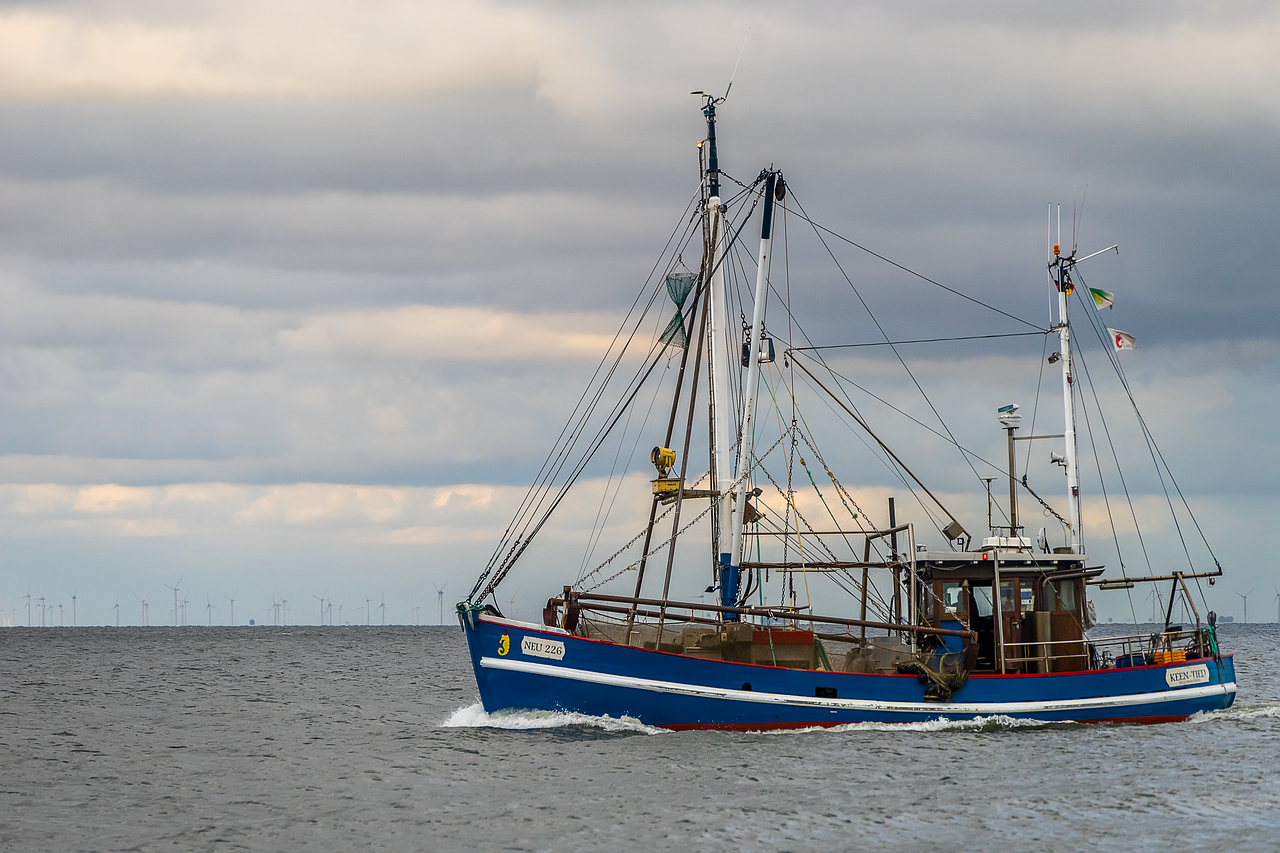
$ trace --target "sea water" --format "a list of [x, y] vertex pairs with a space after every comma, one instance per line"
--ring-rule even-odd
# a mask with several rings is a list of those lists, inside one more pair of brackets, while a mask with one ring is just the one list
[[1280, 626], [1221, 625], [1222, 647], [1235, 653], [1240, 690], [1234, 708], [1173, 725], [1093, 727], [991, 720], [962, 724], [870, 725], [781, 733], [665, 732], [630, 721], [548, 713], [485, 714], [480, 707], [461, 631], [455, 627], [0, 629], [0, 851], [49, 850], [746, 851], [935, 850], [1067, 851], [1280, 850]]

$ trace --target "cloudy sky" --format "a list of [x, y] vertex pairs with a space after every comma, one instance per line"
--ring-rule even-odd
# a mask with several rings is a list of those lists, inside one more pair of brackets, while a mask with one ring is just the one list
[[[1271, 253], [1280, 229], [1280, 3], [830, 3], [344, 2], [57, 2], [0, 2], [0, 621], [40, 624], [39, 597], [68, 625], [74, 593], [79, 624], [134, 623], [173, 624], [171, 585], [181, 587], [189, 623], [244, 621], [270, 621], [272, 601], [288, 598], [291, 621], [318, 621], [323, 597], [343, 619], [397, 622], [436, 621], [436, 586], [446, 586], [446, 605], [467, 590], [693, 191], [702, 125], [692, 89], [722, 90], [742, 53], [731, 97], [721, 110], [722, 166], [740, 178], [776, 163], [809, 213], [836, 231], [933, 278], [1037, 323], [1045, 318], [1044, 258], [1046, 206], [1080, 210], [1080, 249], [1122, 246], [1084, 269], [1088, 283], [1118, 294], [1105, 322], [1138, 336], [1124, 362], [1136, 399], [1228, 576], [1209, 592], [1209, 606], [1240, 618], [1240, 594], [1252, 590], [1250, 618], [1274, 618], [1273, 569], [1254, 555], [1280, 514], [1278, 297]], [[1042, 342], [911, 350], [917, 379], [956, 413], [947, 419], [963, 442], [999, 459], [995, 405], [1034, 398]], [[901, 339], [1014, 329], [855, 251], [841, 258], [891, 335]], [[802, 260], [797, 246], [791, 286], [811, 276], [816, 334], [869, 334], [830, 270]], [[971, 527], [985, 518], [985, 499], [954, 453], [936, 475]], [[534, 562], [524, 615], [563, 580], [546, 550]], [[868, 467], [844, 478], [878, 503], [892, 490], [884, 470]], [[890, 391], [905, 379], [870, 355], [845, 366]], [[1140, 507], [1164, 501], [1157, 479], [1133, 475]], [[906, 445], [900, 454], [932, 471], [934, 449]], [[1044, 463], [1033, 474], [1051, 496], [1061, 490]], [[570, 506], [590, 528], [593, 506]]]

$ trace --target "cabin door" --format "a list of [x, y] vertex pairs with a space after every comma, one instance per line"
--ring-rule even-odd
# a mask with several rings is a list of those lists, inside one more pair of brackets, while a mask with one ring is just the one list
[[1001, 579], [1000, 588], [1001, 621], [1003, 644], [1003, 657], [1006, 672], [1015, 673], [1026, 672], [1026, 650], [1023, 644], [1023, 614], [1032, 610], [1034, 590], [1031, 581], [1014, 578]]
[[978, 635], [978, 644], [974, 668], [980, 670], [995, 670], [997, 663], [995, 648], [994, 601], [991, 583], [970, 582], [969, 609], [971, 616], [970, 626]]

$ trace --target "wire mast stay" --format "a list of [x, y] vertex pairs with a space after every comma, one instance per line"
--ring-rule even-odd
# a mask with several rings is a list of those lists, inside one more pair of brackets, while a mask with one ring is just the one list
[[[749, 343], [746, 381], [742, 396], [743, 402], [737, 471], [736, 473], [741, 480], [733, 507], [732, 535], [727, 564], [722, 553], [720, 585], [720, 599], [723, 607], [736, 607], [740, 578], [741, 552], [748, 488], [746, 473], [749, 469], [752, 455], [751, 441], [753, 412], [759, 375], [760, 347], [771, 257], [771, 236], [775, 193], [781, 179], [780, 171], [767, 170], [764, 174], [765, 181], [763, 214], [757, 278], [754, 296], [753, 319]], [[724, 619], [732, 621], [738, 620], [738, 614], [724, 613]]]

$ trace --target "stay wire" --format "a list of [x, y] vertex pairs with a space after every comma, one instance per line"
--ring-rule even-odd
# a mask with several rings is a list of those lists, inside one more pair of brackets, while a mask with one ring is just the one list
[[[597, 368], [588, 382], [560, 433], [499, 541], [495, 550], [468, 597], [472, 601], [495, 567], [501, 553], [510, 546], [513, 550], [507, 552], [510, 559], [517, 542], [527, 530], [527, 521], [542, 501], [535, 496], [544, 492], [550, 484], [551, 469], [560, 470], [555, 460], [563, 457], [562, 441], [567, 434], [573, 434], [585, 427], [585, 423], [621, 362], [635, 335], [661, 290], [657, 287], [622, 346], [616, 347], [629, 323], [624, 320]], [[633, 316], [655, 273], [663, 262], [678, 234], [690, 224], [687, 217], [701, 195], [701, 187], [693, 195], [646, 278], [645, 285], [637, 295], [625, 317]], [[595, 395], [584, 411], [583, 406], [597, 380], [601, 380]], [[512, 533], [523, 524], [521, 532], [512, 539]], [[610, 365], [610, 354], [616, 350], [616, 354]], [[606, 371], [604, 378], [600, 379], [602, 371]]]
[[[795, 200], [796, 206], [799, 208], [801, 217], [811, 225], [823, 246], [856, 296], [884, 339], [907, 374], [934, 414], [940, 424], [950, 437], [952, 442], [955, 446], [960, 447], [959, 443], [951, 432], [930, 398], [918, 381], [898, 351], [897, 347], [892, 344], [890, 338], [885, 331], [856, 286], [853, 283], [850, 277], [838, 260], [825, 239], [823, 239], [822, 233], [828, 230], [816, 224], [807, 216], [802, 203], [793, 191], [792, 196]], [[967, 454], [962, 451], [962, 455], [968, 465], [973, 473], [976, 479], [981, 480], [981, 478]], [[1020, 319], [992, 307], [993, 306], [984, 306], [1024, 323], [1034, 328], [1038, 328], [1035, 324]], [[865, 247], [858, 246], [850, 241], [850, 244], [866, 251]], [[959, 295], [964, 295], [947, 288], [943, 288]], [[908, 272], [913, 272], [903, 267], [899, 267]], [[938, 284], [926, 278], [930, 283]], [[974, 300], [970, 300], [980, 304], [984, 304]], [[881, 258], [892, 264], [888, 259]], [[833, 232], [828, 232], [836, 236]]]
[[[1158, 476], [1182, 547], [1189, 566], [1194, 574], [1194, 563], [1192, 559], [1168, 490], [1168, 485], [1165, 481], [1165, 474], [1168, 473], [1170, 481], [1173, 481], [1172, 473], [1159, 451], [1152, 436], [1130, 391], [1122, 366], [1115, 354], [1114, 348], [1108, 347], [1104, 344], [1122, 385], [1125, 389], [1136, 416], [1141, 426], [1155, 470]], [[1194, 516], [1183, 497], [1183, 503], [1194, 523]], [[1076, 293], [1080, 303], [1084, 306], [1083, 297]], [[1094, 327], [1095, 334], [1100, 334], [1095, 322]], [[1199, 531], [1199, 524], [1195, 525]], [[1182, 497], [1180, 490], [1178, 496]], [[1207, 548], [1208, 543], [1204, 541]]]
[[[1117, 453], [1097, 393], [1096, 385], [1093, 381], [1083, 355], [1083, 347], [1074, 354], [1079, 360], [1084, 378], [1090, 389], [1098, 415], [1122, 485], [1135, 527], [1135, 531], [1149, 572], [1153, 570], [1133, 503], [1119, 462]], [[1082, 394], [1082, 409], [1098, 473], [1100, 491], [1102, 495], [1112, 533], [1122, 578], [1127, 578], [1127, 570], [1118, 537], [1118, 533], [1110, 505], [1096, 444], [1093, 437], [1087, 403]], [[1127, 598], [1135, 624], [1137, 624], [1136, 610], [1133, 601], [1131, 590], [1126, 590]]]
[[[1033, 410], [1028, 435], [1034, 436], [1039, 403], [1043, 382], [1043, 377], [1049, 338], [1047, 333], [1044, 337], [1035, 397], [1033, 404]], [[1027, 447], [1026, 460], [1023, 467], [1024, 472], [1029, 471], [1032, 450], [1031, 441], [1027, 441]]]
[[[653, 363], [644, 373], [644, 377], [637, 382], [634, 389], [620, 406], [615, 406], [613, 410], [617, 415], [598, 430], [592, 444], [571, 469], [568, 479], [564, 482], [550, 506], [533, 527], [531, 532], [529, 525], [533, 523], [533, 516], [543, 504], [550, 493], [549, 489], [550, 485], [567, 464], [570, 453], [585, 431], [589, 417], [609, 383], [611, 376], [627, 347], [622, 347], [609, 374], [599, 386], [591, 404], [582, 415], [572, 433], [572, 439], [557, 453], [553, 450], [549, 457], [559, 460], [552, 471], [545, 477], [540, 476], [531, 488], [530, 492], [540, 488], [542, 497], [530, 504], [527, 498], [509, 529], [519, 523], [521, 518], [525, 519], [521, 532], [512, 539], [504, 534], [504, 538], [494, 556], [478, 580], [468, 599], [475, 599], [475, 594], [493, 570], [497, 555], [510, 541], [510, 549], [497, 573], [479, 596], [481, 600], [492, 592], [498, 586], [550, 517], [581, 474], [590, 460], [626, 410], [630, 407], [632, 401], [657, 364], [667, 345], [659, 340], [650, 350], [650, 354], [657, 353]], [[628, 345], [634, 337], [639, 325], [661, 291], [661, 288], [655, 288], [654, 294], [628, 340]], [[747, 217], [743, 219], [734, 236], [736, 240], [750, 215], [749, 211]], [[649, 281], [661, 262], [659, 260], [654, 266], [649, 275]], [[704, 280], [698, 290], [706, 289], [707, 284]], [[701, 186], [694, 199], [701, 198]], [[686, 208], [686, 214], [693, 205], [692, 200]], [[665, 247], [661, 257], [668, 257]], [[568, 428], [567, 424], [561, 434], [562, 438]], [[690, 234], [683, 243], [692, 238], [692, 228]], [[581, 397], [578, 408], [581, 409]], [[634, 303], [632, 310], [629, 314], [634, 312]], [[547, 463], [543, 463], [545, 471]], [[692, 225], [693, 219], [688, 221]], [[635, 302], [639, 303], [639, 296]], [[569, 422], [573, 421], [572, 415]], [[583, 397], [587, 396], [585, 391]]]
[[[923, 501], [896, 463], [891, 460], [882, 449], [878, 449], [867, 443], [865, 438], [858, 432], [854, 430], [854, 434], [858, 436], [859, 440], [880, 460], [893, 475], [897, 477], [907, 491], [917, 503], [925, 515], [940, 533], [943, 527], [934, 514]], [[802, 348], [794, 348], [790, 346], [791, 341], [789, 339], [788, 344], [788, 349], [798, 352], [814, 352], [816, 361], [831, 373], [835, 377], [841, 378], [823, 359], [820, 350], [827, 348], [813, 345]], [[789, 328], [793, 324], [798, 328], [800, 335], [807, 341], [812, 344], [812, 340], [804, 328], [795, 317], [791, 309], [789, 300], [783, 300], [787, 306]], [[856, 404], [842, 386], [840, 391], [844, 392], [844, 399], [858, 416], [861, 417]], [[783, 297], [777, 290], [770, 281], [768, 285], [769, 290], [782, 301]], [[942, 437], [947, 441], [946, 437], [931, 428], [921, 424], [923, 426], [931, 432]], [[948, 441], [955, 446], [961, 447], [952, 440]], [[832, 409], [833, 413], [837, 414], [839, 420], [839, 413]], [[885, 345], [885, 343], [878, 343], [872, 345]], [[754, 257], [751, 257], [752, 262], [756, 263]], [[888, 342], [891, 347], [893, 342]], [[896, 411], [902, 412], [891, 406]], [[745, 329], [745, 317], [743, 323]], [[838, 262], [836, 267], [840, 268]], [[827, 402], [829, 409], [831, 405]], [[913, 421], [916, 419], [908, 417]], [[851, 383], [858, 387], [856, 383]]]
[[[1032, 322], [1016, 316], [947, 286], [846, 237], [823, 226], [810, 219], [797, 197], [796, 204], [800, 211], [799, 215], [817, 231], [824, 232], [910, 275], [989, 310], [1028, 326], [1038, 329], [1038, 325]], [[795, 196], [793, 190], [790, 195]]]
[[834, 349], [891, 346], [926, 343], [997, 339], [1002, 338], [1030, 336], [1044, 336], [1050, 333], [1042, 328], [1036, 331], [982, 335], [977, 335], [895, 341], [869, 342], [848, 344], [818, 345], [803, 347], [789, 347], [794, 351], [801, 352]]
[[[1160, 480], [1184, 554], [1194, 575], [1195, 568], [1176, 512], [1173, 507], [1164, 478], [1166, 472], [1201, 540], [1219, 572], [1221, 572], [1221, 565], [1207, 539], [1165, 459], [1147, 425], [1134, 397], [1119, 359], [1109, 342], [1103, 342], [1100, 329], [1101, 321], [1091, 316], [1091, 325], [1097, 335], [1128, 398], [1141, 429], [1158, 476]], [[1207, 607], [1207, 599], [1199, 578], [1195, 578], [1197, 589]], [[1083, 297], [1077, 294], [1079, 301], [1083, 304]], [[1080, 276], [1081, 285], [1086, 284]]]

